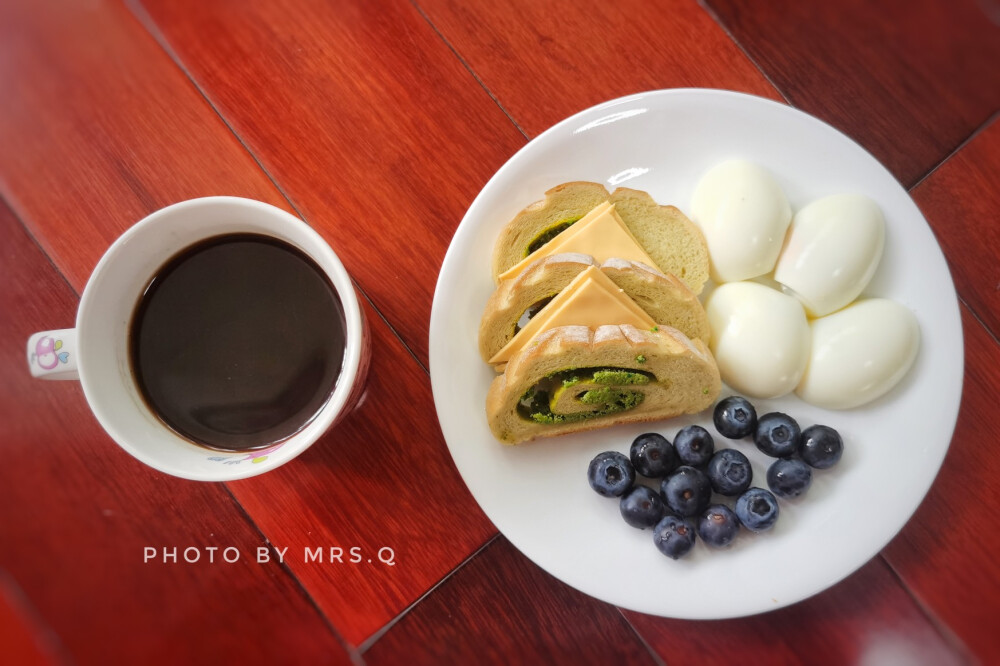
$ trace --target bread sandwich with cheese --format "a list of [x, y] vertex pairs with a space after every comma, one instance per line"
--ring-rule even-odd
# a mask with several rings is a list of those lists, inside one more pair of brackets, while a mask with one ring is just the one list
[[706, 345], [711, 334], [707, 316], [697, 297], [709, 275], [708, 253], [702, 232], [674, 207], [658, 205], [647, 193], [620, 187], [610, 194], [601, 184], [580, 181], [549, 189], [544, 200], [528, 206], [501, 230], [493, 255], [493, 276], [498, 286], [488, 301], [479, 325], [480, 356], [500, 373], [489, 387], [486, 408], [490, 428], [499, 441], [509, 444], [629, 422], [658, 420], [703, 410], [715, 402], [721, 387], [718, 368]]
[[706, 242], [699, 228], [674, 206], [660, 206], [647, 192], [619, 187], [611, 194], [599, 183], [576, 181], [556, 186], [545, 193], [545, 198], [526, 207], [503, 227], [494, 247], [491, 269], [496, 283], [513, 278], [533, 260], [546, 255], [570, 252], [589, 254], [600, 262], [611, 257], [638, 261], [679, 279], [696, 295], [700, 293], [709, 276], [709, 256]]
[[515, 444], [531, 440], [625, 423], [666, 419], [683, 414], [700, 412], [713, 404], [721, 388], [720, 372], [705, 345], [669, 327], [645, 330], [626, 324], [620, 325], [556, 327], [543, 333], [510, 359], [504, 372], [493, 380], [487, 395], [486, 408], [489, 426], [497, 439], [506, 444]]
[[[710, 329], [705, 311], [695, 295], [678, 279], [639, 262], [612, 257], [599, 263], [591, 256], [577, 253], [547, 255], [534, 261], [514, 278], [502, 282], [489, 298], [480, 322], [479, 347], [483, 360], [494, 365], [506, 362], [514, 348], [520, 348], [515, 339], [559, 325], [592, 325], [632, 323], [647, 328], [657, 325], [668, 325], [681, 331], [689, 338], [709, 343]], [[586, 273], [597, 278], [589, 288], [617, 292], [602, 299], [579, 288]], [[588, 270], [602, 272], [602, 276], [593, 276]]]

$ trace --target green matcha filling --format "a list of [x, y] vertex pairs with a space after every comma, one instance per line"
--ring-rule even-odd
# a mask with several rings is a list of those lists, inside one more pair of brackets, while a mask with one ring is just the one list
[[603, 405], [601, 408], [593, 411], [568, 414], [555, 414], [549, 409], [542, 409], [529, 415], [530, 419], [541, 424], [551, 424], [570, 423], [620, 412], [635, 408], [646, 398], [644, 393], [619, 389], [605, 388], [605, 389], [586, 391], [579, 399], [583, 403], [588, 404]]
[[527, 247], [524, 256], [527, 256], [539, 249], [548, 242], [583, 217], [578, 215], [560, 221], [544, 230], [533, 239]]
[[[643, 402], [645, 393], [620, 387], [648, 384], [656, 378], [650, 373], [619, 368], [581, 368], [560, 371], [546, 376], [522, 396], [517, 408], [521, 418], [543, 424], [571, 423], [633, 409]], [[593, 408], [570, 413], [557, 413], [552, 410], [563, 398], [566, 391], [582, 383], [606, 385], [599, 388], [592, 388], [582, 391], [572, 398], [581, 405]]]
[[585, 381], [602, 384], [624, 385], [647, 384], [653, 379], [649, 373], [622, 369], [598, 369], [594, 370], [576, 369], [553, 374], [546, 379], [553, 378], [557, 374], [561, 375], [569, 373], [569, 376], [562, 378], [562, 388], [568, 388]]
[[648, 384], [651, 380], [650, 374], [642, 372], [622, 369], [607, 369], [595, 371], [591, 381], [602, 384], [625, 385]]

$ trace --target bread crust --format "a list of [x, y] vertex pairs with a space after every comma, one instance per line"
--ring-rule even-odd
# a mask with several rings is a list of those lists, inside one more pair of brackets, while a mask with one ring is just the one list
[[[718, 368], [704, 343], [691, 340], [675, 329], [664, 326], [652, 331], [644, 331], [628, 325], [593, 328], [570, 326], [552, 329], [542, 334], [510, 360], [503, 374], [494, 379], [488, 391], [486, 408], [489, 425], [495, 437], [505, 444], [514, 444], [539, 438], [585, 431], [625, 423], [665, 419], [687, 413], [697, 413], [709, 407], [719, 395], [721, 384]], [[636, 406], [627, 410], [578, 421], [549, 424], [537, 423], [519, 415], [518, 405], [524, 395], [546, 377], [562, 370], [580, 368], [614, 368], [653, 374], [656, 379], [648, 384], [628, 386], [628, 391], [641, 391], [646, 397]]]

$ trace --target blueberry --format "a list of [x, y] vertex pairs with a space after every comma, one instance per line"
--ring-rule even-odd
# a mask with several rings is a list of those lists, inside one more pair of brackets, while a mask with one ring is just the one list
[[636, 528], [643, 529], [655, 526], [662, 518], [664, 511], [664, 503], [658, 492], [646, 486], [636, 485], [627, 494], [623, 495], [620, 501], [620, 512], [626, 523]]
[[630, 447], [630, 459], [635, 469], [638, 473], [651, 478], [661, 478], [674, 469], [676, 463], [674, 447], [665, 437], [656, 433], [644, 433], [635, 438]]
[[769, 468], [766, 475], [768, 486], [778, 497], [791, 498], [804, 494], [811, 484], [811, 469], [806, 463], [796, 459], [778, 459]]
[[683, 517], [696, 516], [707, 508], [711, 499], [711, 484], [705, 473], [693, 467], [687, 466], [680, 466], [672, 474], [662, 481], [661, 489], [668, 508]]
[[715, 547], [723, 547], [731, 543], [738, 533], [740, 528], [740, 522], [735, 513], [725, 505], [715, 504], [708, 507], [701, 517], [698, 523], [698, 534], [706, 544]]
[[608, 497], [619, 497], [626, 493], [633, 485], [635, 478], [635, 471], [629, 459], [623, 454], [612, 451], [608, 451], [598, 454], [591, 462], [588, 469], [588, 479], [591, 486], [598, 494]]
[[709, 462], [706, 471], [712, 486], [715, 491], [721, 495], [732, 496], [738, 495], [747, 489], [750, 485], [753, 473], [749, 460], [742, 452], [734, 449], [722, 449], [716, 453]]
[[814, 425], [803, 430], [799, 448], [800, 458], [813, 468], [824, 469], [834, 466], [840, 460], [843, 450], [843, 442], [839, 433], [834, 429], [824, 425]]
[[754, 439], [757, 447], [766, 454], [773, 457], [784, 457], [792, 455], [798, 448], [801, 435], [801, 430], [796, 421], [786, 414], [778, 412], [774, 412], [763, 415], [758, 421]]
[[664, 555], [676, 560], [686, 555], [692, 548], [695, 542], [695, 529], [681, 518], [667, 514], [655, 527], [653, 533], [653, 539], [656, 546]]
[[677, 456], [682, 464], [697, 467], [705, 465], [710, 459], [714, 451], [714, 441], [710, 433], [702, 427], [697, 425], [690, 425], [680, 430], [675, 437], [674, 446]]
[[735, 505], [735, 513], [745, 527], [755, 532], [768, 531], [775, 523], [778, 517], [779, 511], [777, 500], [771, 492], [762, 488], [755, 487], [749, 489], [738, 498]]
[[720, 434], [731, 439], [739, 439], [752, 435], [757, 427], [757, 416], [755, 408], [748, 400], [740, 396], [730, 396], [721, 401], [716, 405], [713, 416], [714, 425]]

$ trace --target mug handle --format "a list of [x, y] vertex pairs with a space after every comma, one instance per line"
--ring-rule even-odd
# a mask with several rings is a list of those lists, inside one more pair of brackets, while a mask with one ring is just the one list
[[27, 358], [29, 367], [33, 377], [45, 379], [79, 379], [77, 360], [78, 350], [76, 329], [62, 329], [35, 333], [28, 339], [27, 348]]

